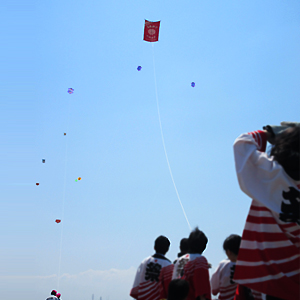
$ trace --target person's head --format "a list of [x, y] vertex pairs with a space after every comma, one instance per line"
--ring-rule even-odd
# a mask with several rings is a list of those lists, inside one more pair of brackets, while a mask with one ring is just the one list
[[60, 293], [57, 293], [56, 296], [59, 300], [61, 295]]
[[241, 236], [234, 234], [233, 234], [226, 238], [223, 244], [223, 248], [226, 253], [226, 254], [231, 261], [235, 262], [237, 258], [240, 246], [241, 240]]
[[287, 129], [282, 133], [280, 135], [276, 136], [274, 144], [271, 150], [270, 155], [274, 157], [274, 160], [278, 162], [282, 166], [285, 171], [292, 179], [296, 180], [300, 180], [300, 126], [296, 126]]
[[183, 255], [187, 253], [188, 253], [189, 248], [188, 239], [189, 238], [183, 238], [182, 240], [181, 238], [180, 245], [180, 250], [182, 254]]
[[159, 236], [155, 241], [154, 248], [157, 253], [166, 254], [168, 251], [170, 246], [170, 242], [169, 239], [164, 236]]
[[208, 240], [205, 234], [196, 227], [190, 234], [188, 239], [189, 249], [189, 253], [197, 253], [202, 254], [202, 253], [206, 248], [206, 247]]
[[52, 290], [51, 292], [51, 296], [52, 295], [56, 296], [57, 292], [56, 290]]
[[180, 279], [175, 279], [171, 281], [168, 288], [168, 296], [167, 300], [184, 300], [187, 298], [189, 291], [189, 284], [187, 281]]

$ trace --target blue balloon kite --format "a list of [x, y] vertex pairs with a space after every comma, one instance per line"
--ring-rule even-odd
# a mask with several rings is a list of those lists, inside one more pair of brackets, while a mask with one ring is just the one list
[[192, 82], [191, 85], [193, 87], [195, 87], [195, 82]]
[[143, 68], [140, 66], [138, 66], [137, 69], [139, 71]]

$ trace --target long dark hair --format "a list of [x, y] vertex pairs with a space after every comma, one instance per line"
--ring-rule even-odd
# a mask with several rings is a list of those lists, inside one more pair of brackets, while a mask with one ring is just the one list
[[271, 150], [270, 155], [274, 156], [274, 160], [278, 162], [283, 168], [288, 175], [293, 179], [297, 181], [300, 180], [300, 126], [294, 126], [296, 127], [289, 128], [275, 138], [275, 143]]

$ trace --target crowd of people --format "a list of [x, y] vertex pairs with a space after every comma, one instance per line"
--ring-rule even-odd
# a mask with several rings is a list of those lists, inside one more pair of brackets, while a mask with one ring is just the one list
[[[236, 171], [240, 187], [252, 200], [242, 237], [234, 233], [225, 239], [223, 247], [228, 259], [222, 260], [210, 279], [209, 272], [210, 265], [202, 254], [206, 247], [208, 240], [204, 232], [196, 228], [190, 233], [189, 237], [181, 240], [179, 257], [173, 263], [165, 257], [170, 247], [170, 242], [166, 236], [159, 236], [155, 241], [154, 246], [155, 254], [145, 259], [138, 268], [130, 296], [138, 300], [206, 300], [218, 295], [218, 299], [225, 300], [294, 300], [300, 300], [300, 172], [300, 124], [283, 122], [280, 126], [267, 126], [260, 130], [240, 135], [234, 143], [234, 152]], [[265, 153], [267, 141], [272, 145], [270, 153]]]

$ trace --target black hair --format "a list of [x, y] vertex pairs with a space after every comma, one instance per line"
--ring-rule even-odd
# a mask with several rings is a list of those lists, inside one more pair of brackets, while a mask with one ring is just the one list
[[170, 243], [169, 239], [164, 236], [159, 236], [155, 241], [154, 248], [157, 253], [165, 254], [167, 253], [169, 249]]
[[180, 247], [181, 253], [185, 254], [186, 252], [187, 254], [189, 249], [188, 238], [184, 238], [182, 239], [181, 239], [180, 243]]
[[190, 234], [188, 239], [189, 247], [189, 253], [197, 253], [202, 254], [202, 253], [206, 248], [206, 247], [208, 240], [205, 234], [196, 227]]
[[223, 244], [223, 247], [224, 251], [230, 250], [228, 251], [230, 251], [236, 255], [238, 255], [239, 250], [241, 242], [241, 236], [235, 234], [231, 234], [230, 236], [226, 238]]
[[51, 295], [52, 295], [56, 296], [57, 292], [54, 290], [51, 291]]
[[279, 135], [275, 137], [274, 145], [271, 150], [270, 155], [274, 157], [274, 160], [278, 162], [283, 168], [288, 175], [293, 179], [297, 181], [300, 180], [300, 126], [296, 126], [287, 129]]
[[171, 281], [168, 288], [168, 296], [167, 300], [184, 300], [188, 296], [189, 290], [189, 284], [187, 281], [180, 279], [175, 279]]

